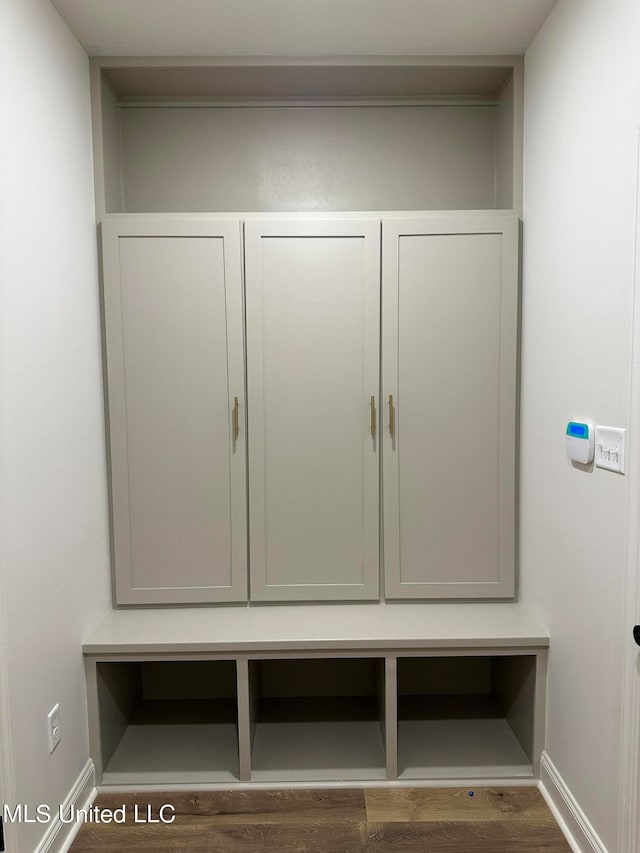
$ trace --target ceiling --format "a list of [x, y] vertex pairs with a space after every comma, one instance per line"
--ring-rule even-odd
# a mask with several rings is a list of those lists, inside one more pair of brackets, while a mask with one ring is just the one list
[[50, 0], [91, 56], [124, 55], [225, 56], [317, 56], [523, 54], [557, 0]]

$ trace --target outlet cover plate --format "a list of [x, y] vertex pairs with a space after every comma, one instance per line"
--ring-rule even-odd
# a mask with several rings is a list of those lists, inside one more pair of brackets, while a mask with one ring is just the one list
[[596, 426], [595, 437], [595, 465], [600, 468], [623, 474], [625, 473], [625, 440], [626, 430], [620, 428], [601, 426]]
[[50, 755], [56, 749], [60, 742], [61, 738], [60, 715], [60, 707], [58, 702], [47, 715], [49, 749]]

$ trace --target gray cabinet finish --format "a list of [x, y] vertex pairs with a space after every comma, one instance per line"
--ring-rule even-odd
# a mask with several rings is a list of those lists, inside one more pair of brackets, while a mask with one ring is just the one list
[[111, 216], [103, 223], [104, 285], [116, 597], [119, 604], [203, 603], [247, 600], [247, 507], [249, 511], [251, 598], [255, 601], [371, 600], [380, 597], [380, 498], [382, 482], [385, 598], [509, 598], [515, 587], [515, 471], [518, 225], [516, 216], [488, 212], [480, 214], [427, 214], [406, 218], [383, 215], [382, 280], [380, 274], [380, 218], [246, 216], [245, 259], [248, 405], [245, 416], [241, 224], [212, 216], [168, 217]]
[[240, 236], [239, 221], [174, 221], [115, 217], [103, 223], [104, 290], [111, 466], [113, 550], [118, 604], [189, 603], [246, 600], [246, 461]]
[[259, 219], [245, 223], [250, 509], [251, 593], [252, 600], [315, 600], [379, 598], [379, 463], [378, 445], [380, 234], [380, 221]]
[[383, 220], [383, 399], [386, 407], [383, 437], [384, 523], [386, 594], [388, 598], [449, 598], [508, 597], [514, 595], [515, 457], [517, 335], [517, 218], [510, 216], [459, 215], [416, 220]]

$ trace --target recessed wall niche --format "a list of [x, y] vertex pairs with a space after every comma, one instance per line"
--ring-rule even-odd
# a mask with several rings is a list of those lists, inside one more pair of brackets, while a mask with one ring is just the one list
[[303, 212], [376, 210], [518, 209], [521, 144], [521, 59], [502, 57], [427, 58], [419, 57], [362, 63], [266, 64], [264, 60], [208, 60], [208, 64], [166, 65], [167, 60], [131, 59], [93, 60], [94, 129], [96, 148], [98, 219], [105, 213], [194, 212]]

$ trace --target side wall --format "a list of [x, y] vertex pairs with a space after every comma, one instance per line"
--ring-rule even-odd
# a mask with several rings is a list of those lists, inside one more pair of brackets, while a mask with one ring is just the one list
[[[1, 77], [3, 82], [0, 151], [1, 177], [0, 208], [0, 419], [0, 540], [6, 627], [9, 709], [16, 802], [31, 806], [48, 802], [56, 812], [88, 760], [88, 735], [81, 641], [110, 605], [107, 497], [101, 379], [98, 287], [93, 197], [88, 58], [48, 0], [6, 0], [2, 5]], [[49, 756], [46, 716], [56, 701], [61, 705], [62, 743]], [[34, 850], [47, 826], [24, 823], [18, 827], [19, 852]]]
[[618, 851], [620, 744], [624, 650], [630, 641], [624, 619], [626, 521], [629, 483], [639, 475], [635, 436], [628, 435], [627, 476], [620, 476], [600, 469], [580, 470], [566, 460], [563, 432], [569, 419], [629, 428], [638, 126], [640, 122], [640, 6], [636, 0], [560, 0], [525, 56], [525, 200], [521, 447], [521, 599], [547, 623], [551, 636], [547, 753], [609, 852]]

